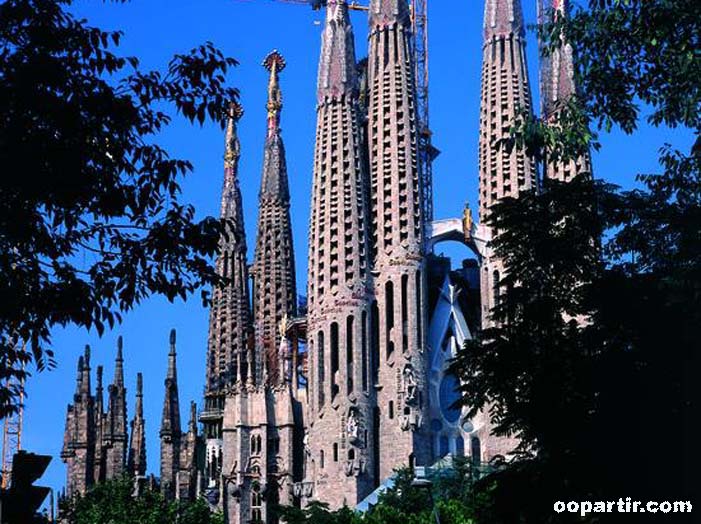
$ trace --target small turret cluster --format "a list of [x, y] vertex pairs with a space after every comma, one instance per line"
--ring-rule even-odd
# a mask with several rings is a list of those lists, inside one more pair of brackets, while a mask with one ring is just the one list
[[[98, 366], [96, 370], [96, 387], [94, 395], [91, 388], [91, 350], [87, 345], [84, 354], [79, 357], [76, 392], [67, 409], [66, 426], [61, 457], [67, 466], [66, 496], [84, 495], [94, 484], [128, 475], [136, 480], [137, 486], [145, 479], [147, 468], [145, 422], [143, 408], [143, 377], [141, 373], [137, 373], [135, 412], [128, 429], [127, 418], [127, 393], [124, 380], [123, 340], [118, 337], [114, 379], [107, 389], [107, 408], [104, 407], [103, 366]], [[196, 406], [192, 403], [190, 424], [186, 433], [181, 433], [180, 426], [175, 347], [175, 330], [171, 334], [171, 344], [168, 373], [165, 383], [166, 390], [161, 431], [161, 488], [168, 498], [193, 498], [196, 478], [195, 448], [198, 437], [196, 422]]]

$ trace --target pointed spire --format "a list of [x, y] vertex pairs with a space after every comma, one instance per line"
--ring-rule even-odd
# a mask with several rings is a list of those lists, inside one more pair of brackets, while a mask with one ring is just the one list
[[[248, 377], [256, 384], [263, 384], [266, 369], [274, 374], [278, 364], [267, 361], [275, 352], [277, 327], [283, 316], [295, 314], [296, 298], [296, 289], [291, 219], [289, 211], [290, 199], [285, 151], [279, 127], [273, 135], [269, 134], [265, 144], [263, 172], [259, 197], [259, 210], [256, 245], [253, 268], [254, 296], [254, 330], [256, 338], [254, 346], [255, 355], [249, 356], [254, 367], [248, 366]], [[279, 52], [274, 51], [265, 58], [264, 65], [271, 73], [269, 92], [269, 122], [271, 113], [281, 108], [281, 98], [277, 74], [285, 68], [285, 60]]]
[[268, 112], [268, 132], [265, 146], [263, 176], [259, 197], [263, 199], [274, 199], [289, 200], [289, 192], [284, 145], [280, 133], [280, 114], [282, 107], [282, 96], [279, 84], [279, 73], [286, 68], [286, 61], [276, 49], [268, 55], [262, 64], [270, 73], [267, 108]]
[[177, 356], [176, 349], [176, 330], [171, 328], [169, 341], [170, 343], [170, 349], [168, 357], [168, 365], [167, 378], [172, 380], [177, 381], [177, 364], [176, 360]]
[[91, 349], [89, 345], [86, 345], [84, 355], [82, 358], [82, 365], [79, 360], [79, 368], [81, 371], [80, 392], [85, 395], [90, 395], [91, 391], [90, 372], [91, 370], [90, 365], [90, 361]]
[[396, 23], [403, 25], [406, 27], [411, 24], [409, 7], [407, 0], [371, 0], [369, 11], [369, 21], [371, 27], [386, 26]]
[[523, 37], [525, 33], [522, 8], [520, 0], [485, 0], [484, 23], [484, 34], [485, 42], [494, 37], [502, 37], [512, 34]]
[[268, 97], [267, 105], [268, 115], [268, 138], [270, 138], [279, 132], [280, 117], [280, 113], [283, 106], [282, 101], [282, 96], [280, 88], [278, 74], [284, 70], [286, 66], [286, 62], [283, 56], [277, 50], [273, 50], [264, 60], [263, 65], [269, 72]]
[[117, 355], [115, 361], [115, 368], [114, 385], [117, 387], [124, 387], [123, 354], [123, 339], [120, 335], [117, 340]]
[[325, 27], [322, 36], [322, 50], [319, 64], [318, 85], [318, 95], [319, 103], [323, 102], [324, 98], [334, 98], [357, 92], [357, 79], [354, 37], [347, 4], [345, 0], [330, 0], [327, 6]]
[[134, 418], [131, 423], [131, 434], [128, 457], [128, 472], [132, 475], [138, 477], [144, 476], [146, 472], [146, 452], [145, 429], [145, 421], [143, 415], [143, 380], [142, 373], [137, 374], [136, 394], [135, 413]]
[[180, 435], [180, 427], [179, 396], [177, 380], [176, 343], [176, 332], [173, 328], [170, 333], [170, 349], [168, 359], [168, 366], [167, 375], [165, 381], [165, 393], [162, 417], [161, 432], [161, 436], [167, 435], [176, 436]]

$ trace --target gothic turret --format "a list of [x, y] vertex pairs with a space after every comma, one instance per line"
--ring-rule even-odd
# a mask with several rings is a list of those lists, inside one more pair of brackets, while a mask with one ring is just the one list
[[[540, 74], [541, 112], [543, 120], [551, 125], [556, 125], [560, 111], [577, 93], [574, 75], [573, 50], [570, 44], [561, 37], [559, 46], [546, 51], [541, 48], [541, 70]], [[545, 179], [558, 180], [562, 182], [570, 180], [575, 176], [582, 173], [591, 176], [591, 161], [589, 153], [575, 160], [564, 161], [556, 160], [551, 161], [547, 159], [543, 169], [543, 175]], [[543, 24], [567, 17], [569, 9], [569, 0], [538, 0], [539, 14], [539, 23]]]
[[285, 152], [280, 130], [280, 115], [282, 107], [282, 98], [279, 82], [279, 73], [285, 69], [285, 59], [276, 50], [266, 57], [263, 65], [270, 72], [267, 109], [268, 113], [267, 134], [264, 149], [264, 164], [259, 199], [259, 211], [256, 248], [253, 269], [253, 307], [255, 338], [255, 352], [251, 359], [254, 367], [253, 382], [260, 385], [267, 379], [271, 383], [278, 382], [278, 364], [279, 326], [284, 317], [293, 317], [296, 312], [296, 288], [292, 234], [289, 208], [290, 200]]
[[378, 384], [376, 420], [378, 426], [375, 430], [385, 443], [374, 446], [376, 457], [380, 464], [376, 481], [389, 477], [395, 467], [412, 463], [425, 465], [432, 459], [425, 423], [426, 376], [424, 355], [426, 318], [423, 198], [417, 155], [418, 141], [416, 95], [410, 14], [406, 0], [371, 0], [369, 19], [370, 24], [368, 73], [370, 90], [368, 115], [374, 286], [376, 301], [371, 316], [373, 350], [371, 387]]
[[161, 448], [160, 472], [161, 482], [161, 491], [167, 498], [172, 499], [176, 497], [177, 476], [179, 468], [179, 462], [181, 438], [181, 431], [177, 377], [176, 352], [176, 333], [174, 329], [170, 332], [170, 350], [168, 358], [168, 369], [165, 381], [165, 394], [160, 432]]
[[95, 435], [94, 398], [91, 394], [90, 371], [90, 347], [86, 345], [84, 355], [79, 358], [76, 391], [72, 402], [67, 408], [66, 427], [64, 437], [64, 445], [60, 456], [67, 466], [67, 481], [66, 492], [69, 497], [78, 494], [82, 495], [95, 483]]
[[[325, 476], [327, 494], [324, 500], [334, 506], [355, 505], [373, 490], [374, 468], [371, 437], [373, 391], [369, 379], [369, 322], [372, 291], [370, 279], [370, 246], [368, 230], [369, 187], [364, 156], [353, 31], [346, 1], [332, 0], [328, 2], [321, 49], [317, 90], [317, 125], [311, 212], [308, 287], [308, 324], [310, 364], [310, 407], [309, 448], [312, 454], [306, 457], [306, 481], [313, 484]], [[323, 473], [318, 468], [332, 446], [336, 460], [329, 460]]]
[[143, 477], [146, 473], [147, 462], [146, 459], [146, 445], [145, 422], [143, 412], [143, 378], [140, 372], [137, 376], [135, 414], [131, 424], [131, 432], [128, 457], [128, 470], [129, 474], [135, 477]]

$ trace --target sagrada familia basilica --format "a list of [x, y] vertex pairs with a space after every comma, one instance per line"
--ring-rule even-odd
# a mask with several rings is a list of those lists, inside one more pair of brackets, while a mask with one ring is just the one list
[[[269, 73], [267, 123], [254, 260], [249, 264], [238, 169], [241, 152], [236, 130], [243, 110], [233, 103], [226, 133], [221, 214], [233, 227], [223, 244], [215, 267], [229, 284], [214, 291], [210, 315], [203, 408], [198, 412], [193, 402], [186, 429], [181, 424], [176, 363], [176, 336], [172, 331], [160, 433], [160, 488], [168, 499], [204, 497], [232, 523], [277, 522], [274, 507], [320, 500], [334, 507], [358, 505], [401, 466], [430, 465], [449, 453], [469, 456], [477, 464], [512, 451], [517, 442], [493, 436], [486, 413], [470, 419], [452, 406], [458, 381], [445, 372], [449, 361], [476, 330], [490, 324], [490, 310], [499, 298], [499, 280], [505, 268], [490, 250], [491, 231], [485, 222], [494, 203], [540, 186], [541, 176], [565, 181], [590, 170], [589, 159], [545, 165], [540, 176], [535, 162], [522, 149], [502, 147], [519, 110], [532, 110], [525, 46], [525, 32], [520, 0], [485, 0], [481, 109], [479, 127], [479, 218], [474, 222], [468, 208], [463, 217], [434, 221], [426, 217], [418, 151], [417, 98], [410, 15], [407, 0], [370, 0], [368, 58], [358, 62], [346, 0], [328, 0], [319, 63], [306, 303], [298, 302], [285, 149], [280, 124], [283, 105], [280, 78], [287, 64], [281, 54], [273, 51], [263, 62]], [[95, 483], [125, 474], [144, 480], [146, 461], [141, 374], [138, 378], [134, 418], [128, 428], [120, 341], [115, 376], [104, 405], [102, 368], [98, 366], [95, 393], [91, 388], [90, 352], [79, 360], [77, 390], [68, 410], [62, 458], [67, 465], [67, 496], [85, 492]], [[550, 119], [574, 92], [571, 49], [565, 45], [540, 64], [542, 117]], [[434, 245], [447, 240], [463, 242], [476, 256], [452, 270], [450, 259], [434, 254]], [[564, 0], [554, 0], [555, 12], [566, 13]]]

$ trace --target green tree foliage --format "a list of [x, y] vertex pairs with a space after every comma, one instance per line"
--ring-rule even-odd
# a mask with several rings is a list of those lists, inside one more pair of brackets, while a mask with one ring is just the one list
[[223, 516], [218, 513], [211, 513], [206, 502], [201, 499], [191, 503], [166, 501], [159, 492], [146, 489], [139, 497], [134, 496], [134, 479], [124, 478], [101, 483], [88, 492], [84, 497], [77, 497], [64, 503], [60, 511], [68, 524], [219, 524], [224, 524]]
[[[159, 136], [176, 114], [195, 124], [213, 120], [222, 124], [229, 102], [237, 98], [236, 90], [225, 86], [225, 74], [236, 63], [208, 43], [172, 58], [163, 72], [142, 70], [136, 57], [116, 54], [122, 32], [105, 32], [73, 17], [68, 10], [72, 0], [7, 0], [0, 5], [0, 160], [3, 167], [0, 190], [0, 379], [24, 376], [24, 366], [32, 363], [41, 369], [54, 363], [49, 336], [52, 326], [72, 324], [102, 331], [143, 299], [154, 294], [183, 299], [207, 285], [218, 281], [210, 262], [225, 225], [215, 218], [195, 219], [195, 210], [181, 199], [179, 182], [193, 169], [189, 161], [173, 156], [159, 144]], [[15, 408], [16, 390], [0, 389], [0, 417]]]
[[626, 191], [582, 177], [568, 184], [548, 182], [540, 194], [531, 193], [495, 206], [490, 223], [500, 233], [493, 242], [498, 257], [504, 260], [507, 272], [500, 285], [500, 302], [493, 312], [497, 324], [461, 351], [452, 368], [462, 378], [462, 401], [472, 409], [489, 408], [498, 433], [518, 436], [522, 443], [514, 462], [478, 486], [482, 503], [475, 506], [478, 523], [620, 522], [621, 514], [591, 514], [588, 519], [553, 512], [554, 501], [615, 500], [698, 500], [698, 486], [691, 473], [698, 461], [698, 448], [692, 444], [698, 413], [698, 378], [701, 330], [701, 3], [693, 0], [591, 0], [587, 8], [541, 28], [546, 51], [566, 39], [576, 52], [576, 73], [581, 93], [566, 104], [554, 126], [533, 118], [514, 130], [521, 144], [541, 159], [576, 158], [597, 142], [589, 126], [601, 131], [617, 126], [633, 135], [642, 119], [655, 126], [685, 127], [696, 138], [692, 146], [660, 144], [660, 173], [639, 175], [640, 190]]
[[456, 457], [452, 469], [441, 471], [432, 476], [432, 485], [429, 489], [412, 485], [415, 476], [408, 468], [400, 469], [395, 473], [394, 486], [380, 495], [378, 503], [365, 513], [357, 513], [347, 507], [331, 512], [326, 504], [314, 502], [304, 509], [285, 507], [280, 510], [281, 520], [287, 524], [436, 524], [438, 518], [441, 524], [477, 524], [474, 518], [476, 506], [481, 504], [482, 495], [475, 496], [474, 486], [481, 482], [482, 473], [465, 458]]

